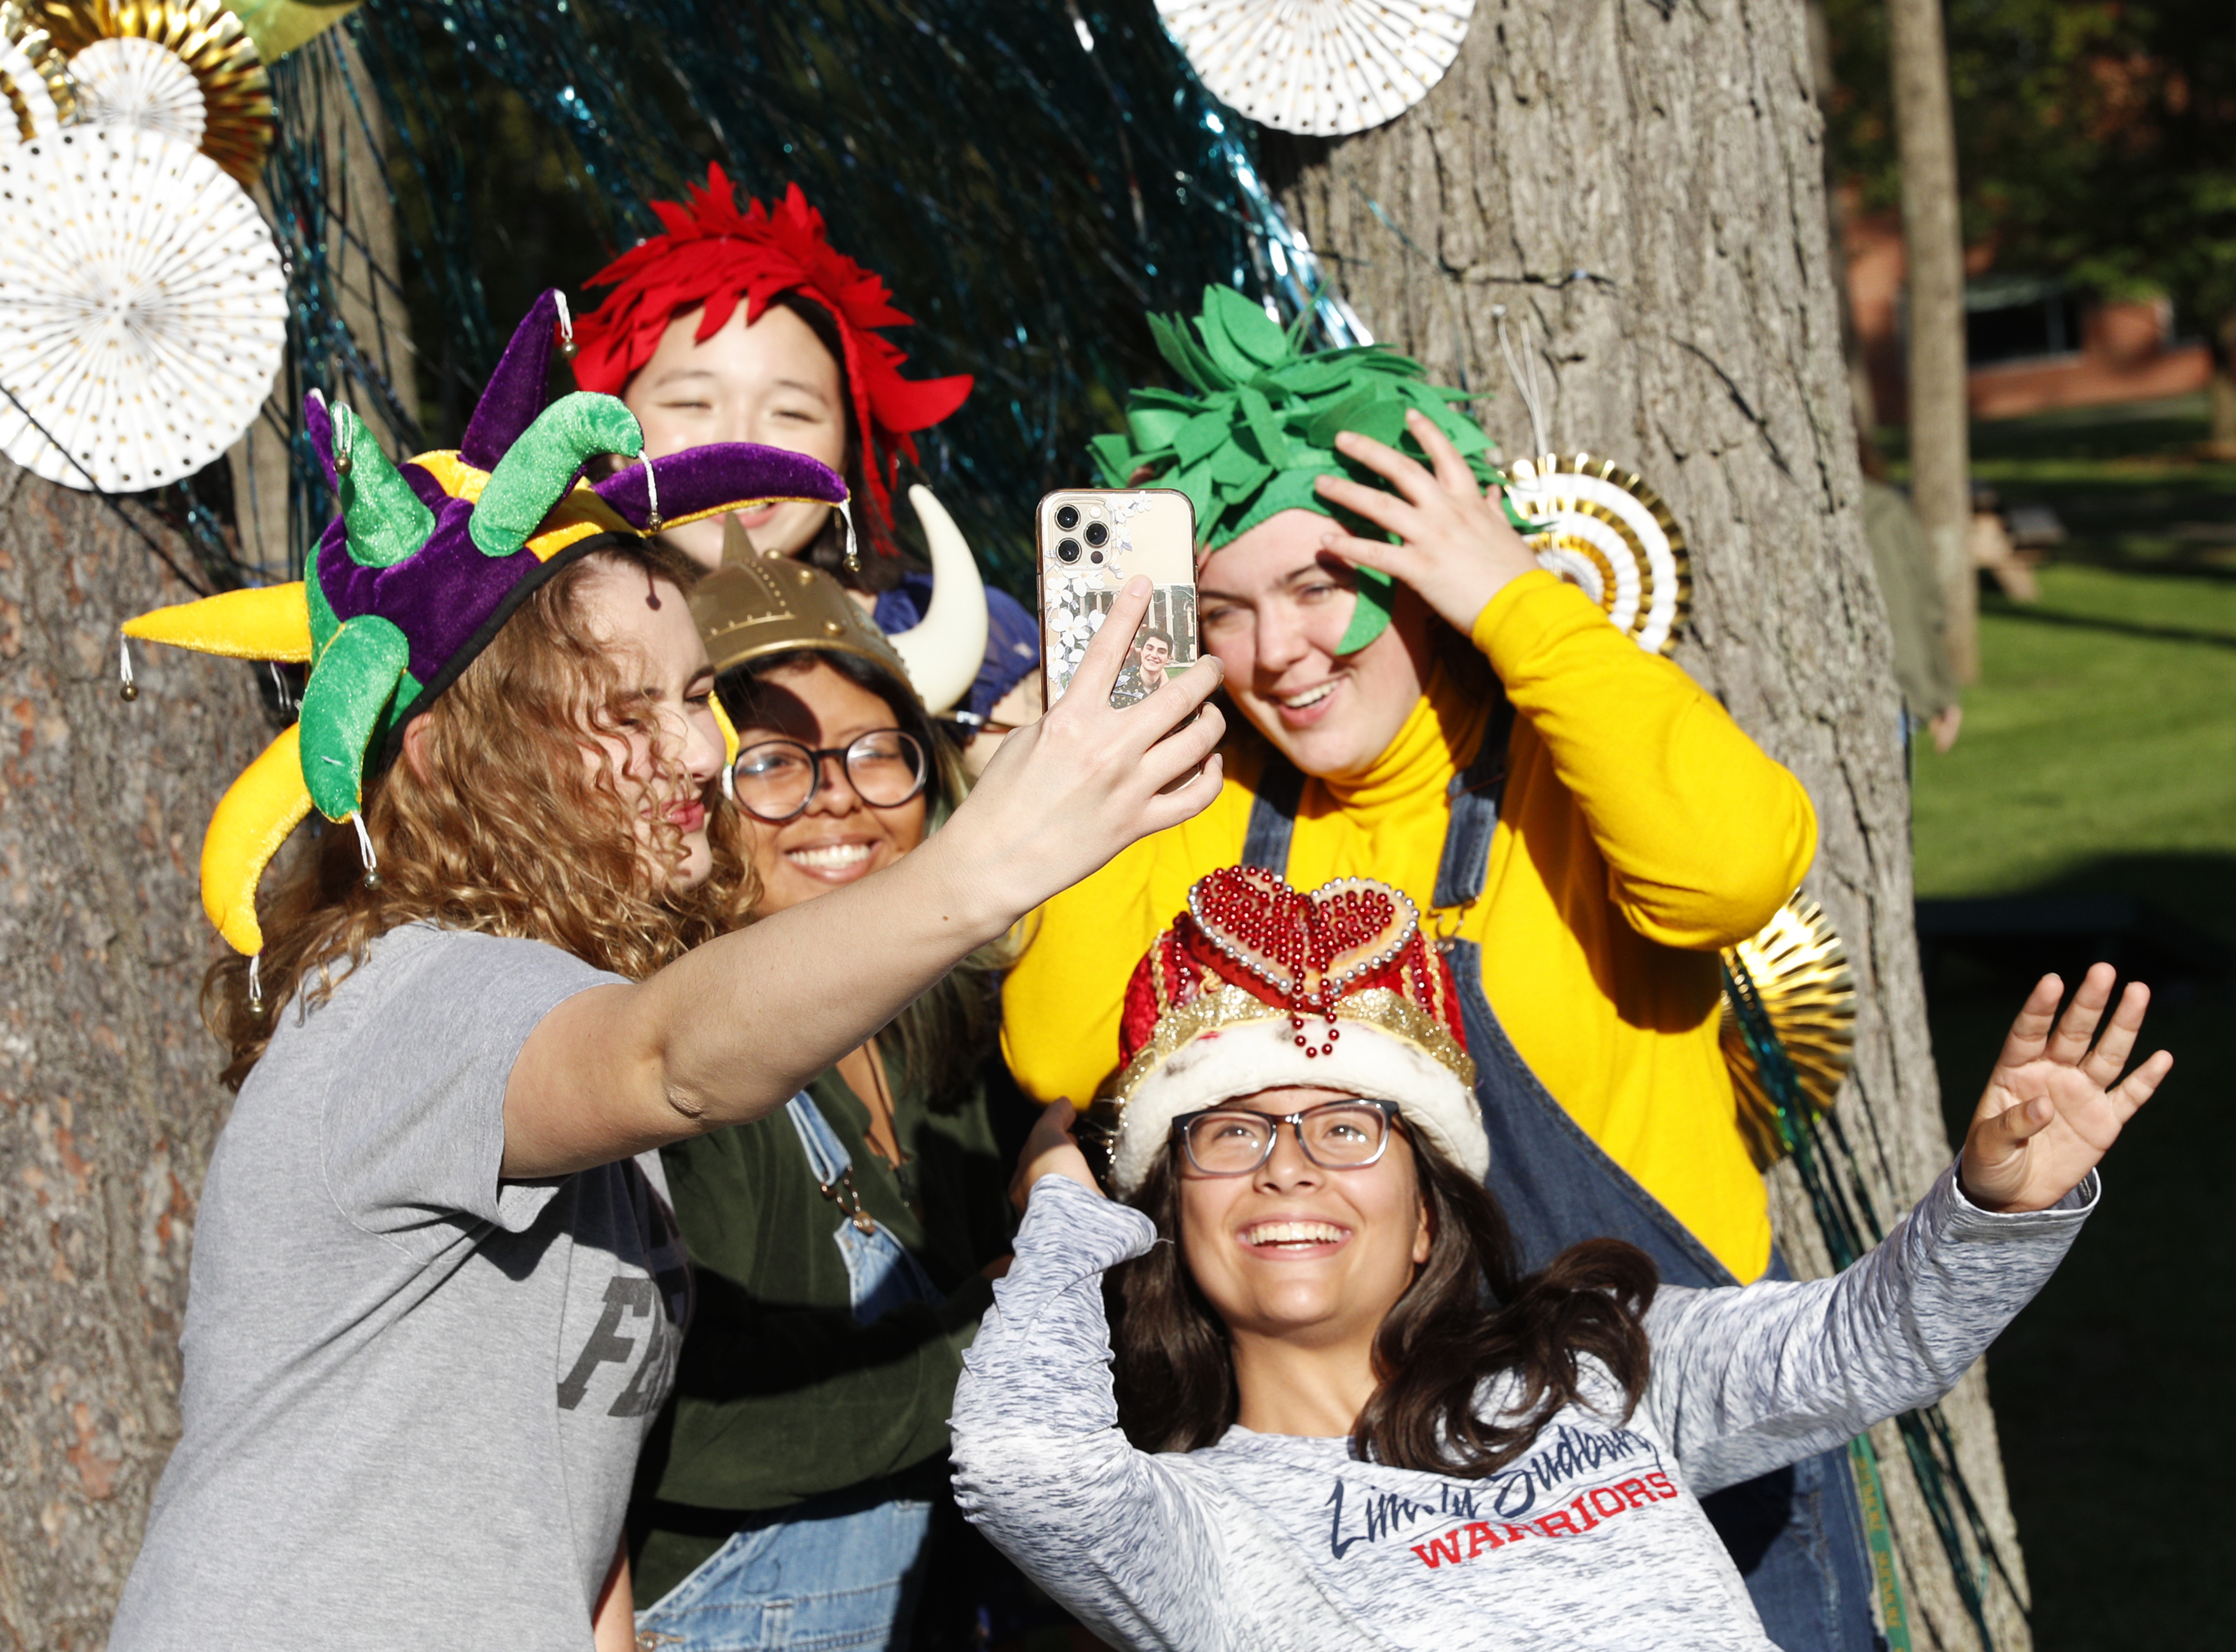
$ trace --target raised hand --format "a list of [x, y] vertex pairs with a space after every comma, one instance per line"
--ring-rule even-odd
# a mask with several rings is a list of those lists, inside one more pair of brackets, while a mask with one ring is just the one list
[[1465, 635], [1489, 601], [1510, 580], [1537, 567], [1535, 557], [1507, 519], [1497, 497], [1485, 495], [1449, 438], [1417, 410], [1407, 414], [1407, 430], [1434, 461], [1434, 472], [1397, 450], [1358, 432], [1344, 432], [1335, 438], [1338, 451], [1386, 478], [1398, 491], [1394, 494], [1340, 477], [1321, 476], [1315, 483], [1319, 497], [1399, 536], [1399, 544], [1357, 536], [1332, 523], [1321, 545], [1345, 562], [1384, 572], [1417, 591], [1441, 617]]
[[2020, 1213], [2049, 1208], [2069, 1193], [2101, 1160], [2127, 1122], [2156, 1089], [2174, 1064], [2172, 1054], [2160, 1050], [2119, 1083], [2149, 1005], [2149, 989], [2139, 983], [2129, 984], [2100, 1038], [2095, 1035], [2117, 975], [2109, 964], [2092, 965], [2062, 1019], [2055, 1014], [2063, 984], [2055, 974], [2039, 981], [2012, 1025], [1970, 1128], [1960, 1162], [1960, 1182], [1968, 1199], [1984, 1210]]
[[1027, 1207], [1032, 1188], [1043, 1177], [1051, 1174], [1069, 1178], [1098, 1195], [1102, 1192], [1074, 1135], [1077, 1113], [1069, 1100], [1060, 1098], [1046, 1106], [1020, 1152], [1018, 1165], [1009, 1191], [1013, 1204], [1021, 1214]]
[[1208, 655], [1135, 705], [1121, 709], [1111, 708], [1108, 696], [1150, 601], [1150, 582], [1137, 576], [1119, 593], [1062, 697], [1038, 720], [1006, 737], [955, 817], [917, 852], [965, 857], [972, 882], [1021, 913], [1094, 872], [1136, 839], [1197, 814], [1220, 791], [1222, 767], [1214, 749], [1225, 727], [1218, 709], [1205, 703], [1222, 679], [1219, 661]]

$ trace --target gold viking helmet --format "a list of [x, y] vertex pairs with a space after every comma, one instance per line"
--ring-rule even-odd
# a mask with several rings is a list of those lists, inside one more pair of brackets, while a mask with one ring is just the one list
[[[812, 648], [849, 653], [875, 664], [912, 690], [931, 716], [938, 717], [964, 698], [978, 672], [987, 648], [988, 623], [984, 588], [970, 550], [950, 517], [928, 488], [911, 486], [907, 497], [924, 530], [934, 583], [931, 606], [917, 626], [889, 637], [832, 576], [806, 563], [758, 552], [734, 517], [726, 518], [721, 564], [694, 588], [690, 608], [717, 673], [775, 653]], [[733, 761], [736, 754], [734, 735], [717, 698], [716, 710]]]
[[[875, 665], [915, 693], [908, 663], [866, 612], [831, 575], [805, 562], [760, 554], [733, 516], [725, 520], [722, 560], [718, 569], [698, 582], [690, 595], [690, 609], [714, 670], [719, 674], [773, 655], [812, 649], [850, 654]], [[736, 762], [739, 738], [718, 694], [711, 703], [723, 737], [727, 762]]]
[[690, 609], [717, 673], [773, 654], [808, 648], [845, 652], [868, 660], [904, 683], [912, 682], [908, 665], [871, 618], [832, 576], [804, 562], [757, 553], [733, 517], [726, 520], [721, 565], [694, 587]]

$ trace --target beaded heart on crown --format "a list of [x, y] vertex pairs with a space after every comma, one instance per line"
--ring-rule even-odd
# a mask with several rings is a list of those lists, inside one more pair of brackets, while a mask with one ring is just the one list
[[[1335, 1023], [1335, 1005], [1349, 985], [1392, 961], [1418, 930], [1417, 909], [1404, 892], [1373, 880], [1353, 878], [1334, 881], [1307, 895], [1270, 870], [1246, 866], [1223, 869], [1202, 879], [1189, 891], [1189, 914], [1200, 931], [1222, 956], [1279, 991], [1290, 1008], [1296, 1043], [1309, 1055], [1331, 1055], [1339, 1031]], [[1325, 1023], [1323, 1041], [1317, 1045], [1303, 1033], [1306, 1014], [1318, 1014]]]

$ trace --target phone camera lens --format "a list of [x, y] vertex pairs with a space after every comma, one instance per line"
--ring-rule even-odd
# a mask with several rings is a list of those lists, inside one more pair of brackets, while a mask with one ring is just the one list
[[1056, 554], [1059, 561], [1067, 564], [1076, 563], [1081, 556], [1081, 546], [1075, 539], [1066, 538], [1059, 543], [1056, 550]]
[[1089, 524], [1085, 531], [1085, 537], [1088, 546], [1100, 547], [1106, 543], [1108, 538], [1108, 530], [1103, 523], [1097, 522]]
[[1096, 550], [1090, 553], [1089, 559], [1092, 563], [1100, 564], [1103, 562], [1103, 556], [1102, 551]]
[[1076, 506], [1068, 503], [1059, 507], [1055, 516], [1055, 520], [1060, 530], [1069, 532], [1077, 527], [1081, 518], [1081, 513]]

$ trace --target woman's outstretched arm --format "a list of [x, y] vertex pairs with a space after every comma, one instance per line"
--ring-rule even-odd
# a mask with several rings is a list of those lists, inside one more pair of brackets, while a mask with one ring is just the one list
[[967, 1516], [1029, 1576], [1112, 1645], [1214, 1651], [1227, 1643], [1231, 1608], [1221, 1604], [1219, 1537], [1164, 1459], [1134, 1451], [1117, 1426], [1102, 1284], [1106, 1268], [1148, 1251], [1155, 1232], [1145, 1215], [1102, 1198], [1081, 1160], [1075, 1175], [1047, 1174], [1033, 1182], [1012, 1265], [971, 1348], [955, 1397], [953, 1451], [957, 1501]]
[[969, 799], [939, 833], [889, 869], [697, 948], [641, 984], [590, 989], [564, 1001], [542, 1020], [522, 1049], [505, 1090], [505, 1178], [559, 1175], [765, 1114], [869, 1037], [969, 952], [997, 938], [1040, 902], [1097, 869], [1131, 842], [1194, 815], [1220, 791], [1220, 713], [1203, 704], [1220, 681], [1216, 661], [1202, 661], [1137, 706], [1115, 711], [1107, 697], [1148, 599], [1148, 582], [1136, 577], [1119, 598], [1080, 668], [1079, 687], [1040, 721], [1006, 740]]
[[1872, 1253], [1832, 1280], [1661, 1293], [1647, 1317], [1654, 1354], [1647, 1402], [1674, 1445], [1692, 1490], [1701, 1495], [1837, 1445], [1875, 1423], [1943, 1396], [2054, 1272], [2099, 1195], [2095, 1166], [2172, 1066], [2162, 1050], [2119, 1082], [2147, 1007], [2147, 990], [2131, 984], [2100, 1039], [2094, 1037], [2114, 983], [2112, 969], [2101, 964], [2089, 971], [2062, 1021], [2055, 1016], [2062, 985], [2054, 975], [2039, 983], [2014, 1024], [1956, 1163]]

